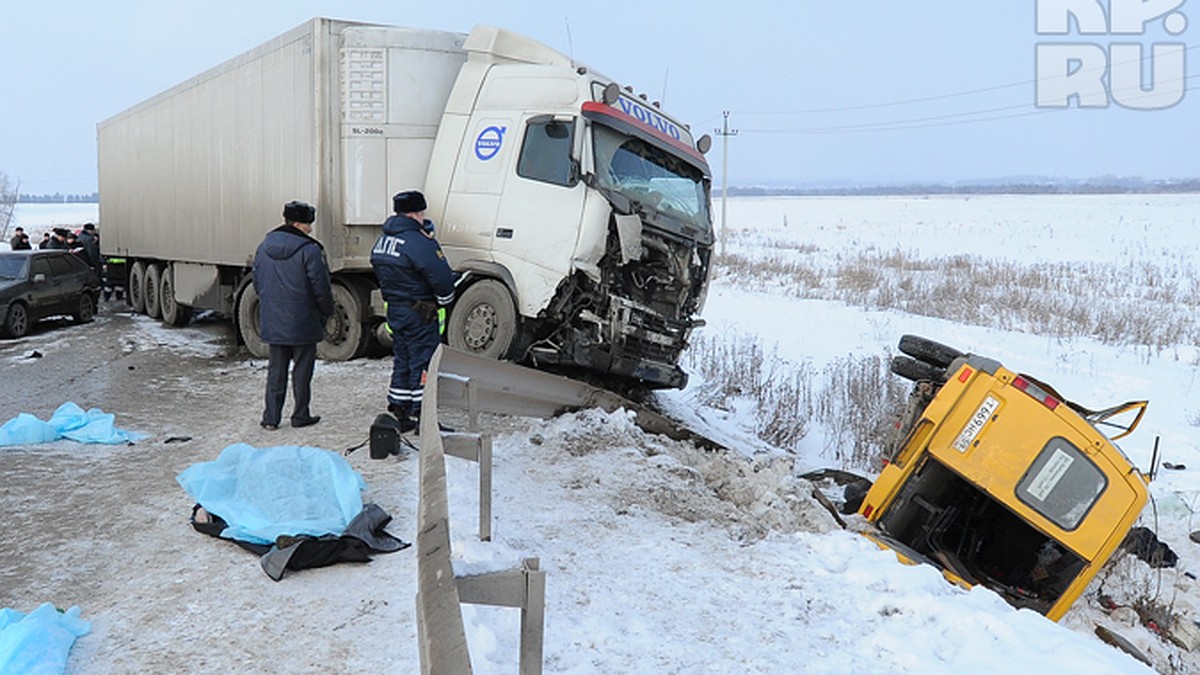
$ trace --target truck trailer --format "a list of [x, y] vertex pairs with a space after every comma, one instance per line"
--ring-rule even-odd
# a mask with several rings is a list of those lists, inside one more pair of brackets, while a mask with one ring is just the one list
[[503, 29], [480, 25], [467, 34], [316, 18], [244, 54], [206, 71], [98, 124], [99, 188], [103, 254], [124, 260], [132, 309], [180, 326], [197, 310], [212, 310], [233, 318], [238, 337], [253, 355], [265, 355], [249, 265], [264, 233], [281, 223], [281, 205], [295, 198], [317, 206], [314, 236], [323, 243], [333, 278], [336, 312], [317, 351], [326, 360], [347, 360], [363, 354], [372, 340], [388, 343], [384, 307], [368, 259], [396, 191], [422, 189], [442, 248], [460, 280], [446, 323], [446, 342], [472, 354], [614, 374], [656, 387], [682, 387], [687, 379], [677, 362], [704, 305], [714, 239], [711, 216], [711, 173], [704, 155], [712, 145], [644, 96], [540, 43]]

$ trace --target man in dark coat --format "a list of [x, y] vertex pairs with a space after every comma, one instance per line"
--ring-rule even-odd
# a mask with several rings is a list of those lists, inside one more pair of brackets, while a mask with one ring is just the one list
[[77, 238], [78, 245], [83, 249], [82, 256], [95, 273], [98, 281], [103, 285], [103, 264], [100, 251], [98, 234], [94, 224], [89, 222], [84, 225], [82, 231]]
[[269, 360], [264, 411], [260, 425], [270, 430], [278, 429], [288, 383], [288, 366], [292, 364], [293, 398], [292, 427], [315, 425], [321, 418], [310, 414], [311, 383], [316, 357], [316, 346], [324, 337], [324, 326], [334, 309], [329, 271], [322, 245], [310, 236], [316, 208], [303, 202], [293, 201], [284, 205], [285, 224], [271, 231], [257, 249], [253, 264], [253, 284], [259, 300], [261, 338], [269, 347]]
[[19, 226], [15, 228], [15, 232], [10, 241], [10, 246], [11, 250], [27, 250], [32, 249], [28, 236], [22, 227]]
[[394, 214], [383, 225], [383, 233], [372, 248], [371, 260], [387, 309], [387, 319], [393, 338], [393, 371], [387, 396], [388, 410], [398, 419], [402, 432], [415, 429], [420, 415], [426, 370], [439, 341], [438, 307], [450, 304], [454, 298], [454, 274], [432, 232], [432, 223], [424, 219], [426, 204], [424, 196], [418, 190], [398, 193], [393, 199]]
[[69, 231], [64, 228], [54, 228], [51, 237], [45, 245], [45, 248], [50, 249], [69, 249], [67, 238]]

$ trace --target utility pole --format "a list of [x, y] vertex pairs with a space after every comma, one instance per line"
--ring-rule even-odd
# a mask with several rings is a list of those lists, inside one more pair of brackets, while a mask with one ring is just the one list
[[727, 109], [723, 114], [724, 119], [723, 128], [714, 130], [714, 133], [720, 135], [723, 140], [722, 189], [721, 225], [719, 255], [724, 256], [726, 245], [726, 224], [728, 177], [728, 151], [729, 137], [737, 135], [738, 131], [729, 129], [729, 117], [730, 113]]

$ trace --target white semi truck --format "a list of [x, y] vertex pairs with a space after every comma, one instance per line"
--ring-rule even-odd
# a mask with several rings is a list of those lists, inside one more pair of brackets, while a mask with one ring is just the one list
[[390, 210], [392, 194], [405, 189], [423, 189], [443, 248], [461, 281], [445, 327], [448, 344], [475, 354], [606, 372], [661, 387], [682, 387], [687, 377], [676, 364], [703, 307], [713, 246], [710, 170], [703, 155], [711, 144], [641, 95], [542, 44], [502, 29], [477, 26], [469, 35], [317, 18], [98, 124], [100, 214], [103, 254], [125, 260], [132, 308], [172, 324], [186, 323], [193, 310], [214, 310], [234, 318], [238, 334], [252, 354], [263, 355], [250, 261], [265, 232], [281, 223], [281, 207], [294, 198], [317, 206], [314, 234], [324, 245], [333, 276], [336, 309], [318, 353], [327, 360], [347, 360], [363, 353], [371, 339], [385, 341], [383, 304], [369, 264], [370, 250]]

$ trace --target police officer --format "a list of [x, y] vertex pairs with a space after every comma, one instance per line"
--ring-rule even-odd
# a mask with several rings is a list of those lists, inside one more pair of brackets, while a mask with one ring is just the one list
[[387, 397], [388, 410], [398, 419], [402, 433], [416, 428], [421, 408], [426, 369], [439, 342], [438, 309], [454, 299], [454, 274], [432, 232], [432, 224], [425, 219], [426, 201], [421, 191], [398, 192], [393, 199], [394, 214], [383, 225], [383, 232], [372, 249], [371, 262], [387, 307], [387, 319], [393, 338], [393, 369]]
[[328, 268], [322, 245], [311, 236], [316, 209], [305, 202], [293, 201], [284, 205], [283, 214], [286, 223], [269, 232], [257, 249], [253, 262], [253, 284], [259, 299], [261, 337], [270, 348], [264, 410], [260, 425], [269, 430], [276, 430], [280, 422], [288, 383], [288, 366], [292, 366], [293, 409], [291, 423], [293, 427], [305, 427], [319, 422], [321, 418], [310, 413], [311, 384], [316, 358], [316, 345], [323, 339], [326, 320], [335, 311]]

